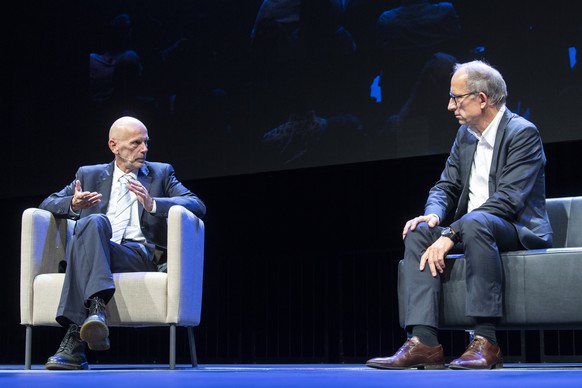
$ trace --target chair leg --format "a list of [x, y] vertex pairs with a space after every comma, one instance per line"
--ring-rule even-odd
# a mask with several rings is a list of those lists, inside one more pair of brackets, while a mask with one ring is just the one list
[[169, 368], [173, 370], [174, 368], [175, 370], [176, 362], [176, 325], [174, 324], [170, 324], [170, 339], [169, 360]]
[[30, 325], [26, 325], [25, 328], [26, 332], [25, 330], [26, 335], [25, 338], [25, 369], [30, 370], [31, 368], [31, 357], [32, 335], [32, 326]]
[[190, 347], [190, 352], [192, 367], [194, 368], [198, 366], [197, 359], [195, 340], [193, 331], [193, 327], [187, 327], [189, 343]]

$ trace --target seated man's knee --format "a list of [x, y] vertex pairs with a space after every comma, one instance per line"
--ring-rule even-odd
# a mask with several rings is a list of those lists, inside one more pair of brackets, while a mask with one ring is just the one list
[[99, 223], [104, 221], [107, 220], [107, 216], [104, 214], [98, 213], [96, 214], [91, 214], [84, 217], [78, 220], [78, 222], [83, 222], [90, 223], [97, 222]]
[[104, 214], [98, 213], [100, 214], [91, 214], [78, 220], [77, 222], [76, 229], [77, 230], [81, 229], [82, 231], [88, 227], [100, 229], [107, 228], [111, 229], [111, 225], [107, 216]]
[[462, 228], [463, 240], [466, 240], [476, 236], [482, 235], [485, 231], [489, 230], [491, 224], [490, 219], [491, 215], [484, 212], [475, 211], [468, 213], [462, 217]]
[[418, 224], [414, 230], [409, 230], [404, 240], [404, 244], [410, 243], [419, 240], [423, 241], [430, 237], [434, 232], [434, 228], [430, 228], [426, 222], [423, 222]]

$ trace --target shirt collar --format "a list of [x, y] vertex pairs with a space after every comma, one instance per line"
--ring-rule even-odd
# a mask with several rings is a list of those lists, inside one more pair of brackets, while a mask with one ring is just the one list
[[114, 182], [118, 182], [120, 177], [121, 177], [124, 175], [130, 175], [132, 179], [136, 180], [137, 178], [137, 176], [135, 172], [126, 173], [121, 170], [116, 164], [114, 164], [113, 181]]
[[467, 126], [467, 130], [476, 137], [479, 141], [483, 141], [492, 147], [494, 146], [497, 130], [502, 117], [506, 109], [505, 105], [500, 108], [500, 109], [494, 118], [481, 135]]

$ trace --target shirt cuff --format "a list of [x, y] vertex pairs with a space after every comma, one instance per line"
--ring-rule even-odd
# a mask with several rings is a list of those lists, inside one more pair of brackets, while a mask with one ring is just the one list
[[428, 217], [428, 216], [432, 216], [436, 217], [438, 221], [437, 220], [437, 225], [440, 225], [440, 221], [441, 221], [439, 216], [436, 214], [433, 213], [425, 215]]
[[75, 212], [72, 208], [72, 203], [69, 208], [69, 211], [72, 216], [77, 217], [81, 214], [77, 212]]

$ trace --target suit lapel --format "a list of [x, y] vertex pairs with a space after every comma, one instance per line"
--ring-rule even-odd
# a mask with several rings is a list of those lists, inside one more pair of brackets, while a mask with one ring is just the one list
[[[152, 180], [152, 177], [151, 177], [149, 168], [145, 162], [144, 164], [137, 174], [138, 181], [143, 185], [145, 189], [149, 192]], [[144, 210], [143, 206], [140, 201], [139, 203], [138, 201], [139, 218], [141, 219]]]
[[469, 181], [472, 164], [477, 145], [477, 141], [476, 137], [469, 133], [468, 129], [465, 127], [466, 134], [464, 136], [463, 146], [459, 148], [460, 156], [460, 164], [462, 191], [459, 198], [459, 203], [455, 213], [455, 220], [467, 213]]
[[497, 131], [491, 164], [489, 176], [489, 183], [488, 187], [490, 196], [497, 190], [497, 178], [499, 163], [499, 158], [501, 150], [501, 145], [505, 137], [508, 124], [512, 116], [512, 113], [507, 107], [500, 121]]
[[112, 162], [106, 166], [106, 167], [101, 173], [98, 180], [97, 187], [96, 191], [102, 194], [102, 200], [99, 205], [99, 213], [106, 214], [110, 198], [112, 185], [113, 172], [114, 166], [114, 162]]
[[464, 187], [468, 187], [468, 184], [473, 161], [477, 146], [479, 140], [473, 135], [468, 133], [467, 138], [468, 138], [467, 145], [462, 151], [461, 160], [463, 165], [461, 166], [463, 185]]

